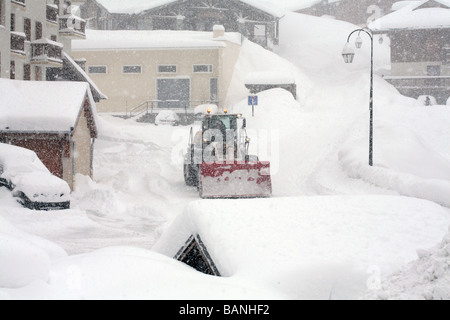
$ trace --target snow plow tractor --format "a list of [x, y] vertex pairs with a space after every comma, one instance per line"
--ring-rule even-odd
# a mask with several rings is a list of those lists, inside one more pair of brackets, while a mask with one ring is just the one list
[[260, 162], [257, 156], [250, 156], [248, 153], [250, 140], [246, 132], [246, 119], [239, 114], [229, 114], [225, 113], [214, 115], [208, 114], [204, 116], [194, 135], [194, 127], [191, 127], [188, 150], [184, 162], [184, 177], [187, 185], [198, 187], [200, 198], [225, 198], [229, 199], [240, 198], [251, 198], [270, 197], [272, 193], [272, 188], [269, 162]]

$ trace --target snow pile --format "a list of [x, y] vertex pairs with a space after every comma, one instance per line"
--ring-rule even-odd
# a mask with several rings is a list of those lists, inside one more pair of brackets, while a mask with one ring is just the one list
[[368, 136], [342, 149], [339, 156], [345, 171], [353, 178], [360, 178], [368, 182], [397, 191], [403, 195], [430, 200], [450, 207], [450, 162], [438, 154], [412, 131], [402, 126], [386, 125], [375, 126], [375, 135], [376, 143], [374, 167], [368, 167], [368, 160]]
[[186, 209], [183, 215], [179, 216], [154, 247], [155, 251], [174, 257], [191, 235], [199, 235], [220, 272], [223, 276], [250, 281], [286, 294], [293, 299], [355, 299], [367, 289], [373, 289], [370, 284], [374, 276], [378, 277], [377, 282], [415, 258], [417, 250], [434, 246], [446, 232], [450, 219], [445, 210], [430, 202], [408, 198], [383, 196], [337, 197], [324, 197], [283, 198], [229, 201], [225, 200], [194, 201]]
[[25, 286], [36, 280], [47, 281], [49, 277], [49, 273], [51, 269], [51, 263], [57, 259], [67, 257], [63, 249], [48, 241], [20, 231], [0, 216], [0, 287], [5, 288], [17, 288]]
[[371, 293], [368, 298], [382, 299], [427, 300], [450, 300], [450, 269], [449, 265], [450, 257], [450, 234], [447, 234], [439, 246], [431, 251], [418, 251], [419, 259], [409, 264], [399, 272], [394, 274], [384, 281], [381, 289]]
[[236, 299], [246, 299], [251, 296], [256, 299], [283, 299], [287, 296], [269, 290], [259, 285], [247, 284], [243, 281], [236, 281], [212, 277], [199, 273], [182, 263], [157, 253], [142, 249], [129, 247], [110, 247], [87, 254], [74, 256], [60, 260], [53, 264], [47, 281], [37, 281], [21, 289], [13, 290], [0, 290], [4, 298], [17, 299], [78, 299], [82, 300], [99, 299], [122, 299], [126, 300], [147, 299], [159, 300], [168, 299], [172, 300], [183, 299], [212, 299], [223, 300], [232, 297]]
[[290, 84], [295, 83], [295, 78], [291, 75], [282, 73], [272, 72], [253, 72], [255, 73], [250, 73], [245, 79], [245, 83], [248, 84], [272, 85], [283, 84]]

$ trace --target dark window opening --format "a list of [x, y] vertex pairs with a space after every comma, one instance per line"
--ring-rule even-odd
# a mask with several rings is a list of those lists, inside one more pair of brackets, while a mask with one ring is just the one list
[[26, 18], [24, 20], [24, 31], [26, 36], [26, 40], [29, 41], [31, 41], [31, 20]]
[[24, 67], [24, 80], [29, 81], [31, 80], [31, 68], [30, 64], [25, 64]]
[[15, 31], [15, 15], [13, 12], [10, 17], [10, 29], [11, 31]]
[[43, 31], [42, 27], [42, 23], [40, 22], [36, 22], [36, 28], [35, 32], [36, 40], [38, 40], [42, 38], [42, 29]]
[[15, 78], [15, 61], [11, 61], [10, 64], [10, 79], [14, 80]]

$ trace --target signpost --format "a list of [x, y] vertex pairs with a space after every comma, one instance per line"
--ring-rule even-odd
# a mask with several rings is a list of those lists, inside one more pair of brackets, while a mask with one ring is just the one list
[[257, 106], [258, 104], [258, 96], [249, 96], [248, 99], [248, 105], [251, 106], [252, 106], [252, 115], [254, 118], [254, 106]]

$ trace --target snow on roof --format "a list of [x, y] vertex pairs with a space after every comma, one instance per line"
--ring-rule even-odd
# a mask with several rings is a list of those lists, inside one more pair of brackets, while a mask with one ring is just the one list
[[[94, 90], [99, 99], [109, 99], [106, 95], [102, 93], [95, 83], [81, 67], [65, 52], [63, 52], [63, 59], [67, 59], [67, 60], [70, 64], [89, 84], [91, 88], [91, 90]], [[83, 59], [79, 59], [77, 60], [83, 61], [83, 60]], [[84, 61], [86, 61], [86, 59], [85, 58]]]
[[[423, 29], [446, 28], [450, 28], [450, 1], [446, 0], [425, 0], [421, 1], [412, 1], [403, 5], [396, 11], [372, 22], [369, 26], [369, 28], [375, 31], [398, 29]], [[428, 7], [420, 8], [428, 2], [430, 5], [434, 2], [438, 5], [443, 5], [449, 8], [435, 7]]]
[[137, 14], [143, 11], [151, 9], [178, 1], [176, 0], [125, 0], [127, 1], [119, 0], [95, 0], [111, 13]]
[[218, 40], [213, 38], [213, 32], [185, 31], [163, 31], [157, 30], [153, 31], [137, 30], [122, 30], [112, 31], [86, 30], [86, 40], [72, 41], [72, 49], [75, 51], [110, 49], [156, 49], [179, 48], [217, 48], [226, 47], [224, 40], [237, 44], [241, 44], [241, 36], [237, 33], [227, 33]]
[[271, 71], [264, 72], [253, 72], [247, 75], [245, 79], [245, 84], [258, 85], [272, 85], [287, 84], [291, 84], [295, 83], [295, 78], [293, 74], [289, 74]]
[[[280, 198], [247, 200], [202, 200], [191, 203], [182, 215], [178, 216], [154, 246], [153, 250], [174, 258], [192, 234], [200, 236], [203, 243], [222, 276], [251, 278], [256, 282], [274, 286], [281, 291], [293, 293], [300, 299], [328, 299], [331, 288], [336, 297], [352, 286], [366, 288], [369, 267], [377, 266], [381, 276], [389, 274], [415, 258], [417, 249], [435, 245], [447, 230], [448, 216], [443, 208], [431, 202], [406, 197], [374, 196], [319, 197]], [[427, 229], [417, 233], [417, 224]], [[353, 299], [358, 297], [339, 296]]]
[[[122, 0], [96, 0], [100, 4], [111, 13], [137, 14], [141, 12], [177, 2], [178, 0], [129, 0], [124, 1]], [[272, 15], [276, 17], [280, 17], [283, 15], [283, 11], [278, 6], [276, 1], [264, 0], [240, 0], [240, 1], [256, 8]]]
[[60, 132], [69, 132], [71, 127], [75, 127], [83, 104], [87, 95], [90, 100], [91, 106], [96, 106], [90, 93], [89, 86], [87, 82], [59, 82], [37, 81], [27, 81], [0, 79], [0, 122], [0, 130], [19, 131]]

